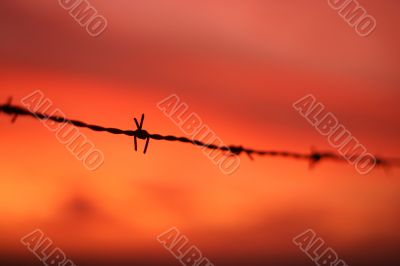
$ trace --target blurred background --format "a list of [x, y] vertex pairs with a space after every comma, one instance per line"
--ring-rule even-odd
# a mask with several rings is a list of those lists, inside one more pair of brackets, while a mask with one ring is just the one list
[[[18, 105], [21, 98], [38, 89], [69, 117], [94, 124], [135, 130], [133, 118], [146, 113], [144, 128], [152, 133], [184, 135], [155, 105], [175, 92], [225, 143], [257, 148], [309, 152], [312, 147], [318, 150], [332, 150], [326, 139], [292, 108], [292, 103], [309, 93], [314, 94], [371, 153], [389, 157], [399, 157], [400, 111], [397, 104], [400, 98], [400, 64], [399, 1], [361, 0], [361, 5], [377, 20], [377, 28], [369, 37], [361, 37], [324, 1], [274, 1], [270, 0], [220, 1], [147, 0], [89, 1], [108, 22], [106, 30], [98, 37], [92, 37], [54, 0], [1, 0], [0, 8], [0, 101], [5, 102], [10, 95]], [[354, 168], [346, 163], [323, 162], [310, 171], [308, 162], [277, 158], [256, 158], [254, 162], [242, 155], [240, 168], [231, 176], [225, 176], [198, 148], [182, 143], [151, 141], [147, 153], [135, 152], [131, 137], [81, 130], [105, 155], [104, 165], [90, 173], [40, 122], [20, 116], [13, 125], [9, 116], [0, 115], [0, 234], [0, 265], [43, 265], [19, 240], [38, 227], [77, 265], [181, 265], [155, 238], [174, 225], [216, 265], [314, 265], [292, 242], [292, 238], [311, 228], [350, 265], [399, 265], [400, 219], [399, 170], [378, 168], [366, 176], [359, 175]], [[143, 149], [144, 141], [139, 141], [139, 149]]]

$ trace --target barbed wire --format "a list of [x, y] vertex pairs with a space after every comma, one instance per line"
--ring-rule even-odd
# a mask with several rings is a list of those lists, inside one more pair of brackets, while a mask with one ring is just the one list
[[[232, 145], [228, 146], [219, 146], [211, 143], [207, 143], [197, 140], [190, 139], [186, 137], [179, 137], [171, 135], [152, 134], [142, 128], [144, 120], [144, 113], [141, 117], [140, 123], [134, 118], [137, 129], [135, 130], [126, 130], [110, 127], [105, 127], [86, 123], [78, 120], [70, 119], [58, 116], [52, 116], [38, 112], [32, 112], [26, 108], [14, 105], [11, 104], [11, 97], [6, 104], [0, 105], [0, 113], [2, 112], [8, 115], [12, 116], [12, 122], [15, 122], [18, 116], [29, 116], [41, 120], [50, 120], [59, 123], [69, 123], [77, 127], [86, 128], [98, 132], [105, 132], [118, 135], [125, 135], [134, 137], [135, 150], [137, 151], [137, 138], [144, 140], [146, 140], [144, 151], [146, 153], [150, 139], [158, 140], [182, 142], [214, 150], [220, 150], [226, 152], [230, 155], [240, 155], [244, 153], [247, 154], [253, 161], [253, 155], [262, 156], [281, 157], [297, 159], [309, 160], [311, 165], [314, 165], [324, 160], [346, 161], [346, 159], [337, 153], [331, 152], [320, 152], [312, 151], [309, 153], [303, 153], [287, 151], [267, 150], [261, 150]], [[383, 166], [400, 166], [400, 159], [395, 159], [383, 158], [379, 156], [374, 156], [376, 160], [376, 165]]]

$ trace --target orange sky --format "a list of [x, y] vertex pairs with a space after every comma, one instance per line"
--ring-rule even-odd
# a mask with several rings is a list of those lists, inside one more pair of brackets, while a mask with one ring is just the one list
[[[95, 124], [134, 130], [133, 118], [146, 113], [144, 128], [152, 133], [184, 135], [155, 105], [174, 92], [226, 143], [258, 148], [307, 152], [313, 147], [323, 150], [332, 150], [327, 141], [292, 108], [292, 103], [309, 93], [314, 94], [372, 153], [392, 157], [399, 156], [400, 112], [398, 107], [400, 78], [400, 40], [397, 28], [399, 3], [395, 1], [362, 1], [363, 6], [377, 19], [377, 30], [367, 38], [360, 37], [323, 1], [203, 1], [199, 2], [177, 1], [89, 1], [108, 19], [108, 29], [98, 38], [90, 37], [56, 1], [9, 1], [0, 2], [0, 100], [12, 95], [15, 103], [37, 88], [69, 117]], [[27, 264], [40, 265], [40, 261], [19, 242], [20, 238], [37, 228], [41, 229], [78, 265], [91, 265], [96, 262], [180, 265], [157, 241], [156, 236], [175, 225], [216, 265], [312, 265], [312, 261], [292, 243], [292, 238], [309, 228], [313, 229], [350, 265], [396, 265], [399, 260], [396, 254], [400, 240], [399, 225], [399, 169], [391, 169], [389, 175], [379, 168], [366, 176], [360, 176], [351, 165], [325, 162], [310, 171], [307, 162], [273, 158], [257, 158], [253, 162], [243, 155], [238, 171], [227, 177], [198, 149], [187, 144], [151, 141], [146, 155], [134, 151], [132, 138], [81, 130], [105, 155], [104, 164], [94, 172], [87, 171], [40, 122], [20, 116], [15, 124], [10, 124], [11, 117], [0, 115], [1, 148], [0, 231], [2, 235], [0, 261], [9, 261], [17, 256]], [[139, 140], [139, 150], [145, 143]]]

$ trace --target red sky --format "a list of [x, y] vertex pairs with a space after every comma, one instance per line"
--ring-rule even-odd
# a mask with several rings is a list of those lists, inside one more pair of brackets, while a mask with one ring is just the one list
[[[108, 27], [100, 37], [93, 38], [54, 0], [33, 1], [8, 0], [0, 2], [0, 100], [13, 95], [14, 103], [38, 88], [69, 117], [96, 124], [134, 130], [133, 117], [146, 113], [144, 128], [152, 133], [184, 135], [155, 105], [174, 92], [227, 144], [241, 144], [249, 147], [307, 152], [313, 147], [323, 150], [332, 150], [327, 141], [292, 108], [292, 103], [309, 93], [314, 94], [371, 153], [392, 157], [399, 156], [400, 112], [398, 107], [400, 78], [399, 2], [395, 1], [359, 1], [377, 21], [377, 29], [368, 37], [359, 37], [325, 1], [104, 1], [90, 1], [108, 21]], [[389, 265], [395, 261], [399, 242], [399, 170], [393, 168], [389, 174], [379, 168], [366, 176], [359, 176], [351, 165], [326, 162], [309, 171], [307, 162], [273, 158], [257, 158], [253, 162], [243, 155], [239, 171], [227, 177], [198, 149], [186, 144], [151, 141], [146, 156], [133, 150], [133, 138], [81, 130], [105, 155], [104, 165], [94, 172], [88, 172], [42, 124], [30, 118], [19, 117], [15, 124], [10, 124], [10, 117], [0, 115], [1, 148], [0, 205], [1, 259], [6, 260], [18, 257], [30, 263], [41, 263], [18, 240], [36, 228], [42, 229], [77, 265], [90, 265], [92, 261], [157, 263], [161, 265], [180, 265], [157, 241], [155, 237], [174, 225], [216, 265], [232, 265], [240, 262], [245, 265], [312, 265], [312, 261], [291, 242], [292, 238], [309, 228], [313, 229], [350, 265]]]

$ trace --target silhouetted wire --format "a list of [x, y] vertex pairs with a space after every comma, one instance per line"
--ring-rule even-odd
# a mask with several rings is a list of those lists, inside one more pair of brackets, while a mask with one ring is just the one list
[[[339, 161], [345, 161], [347, 160], [338, 154], [331, 152], [318, 152], [302, 153], [286, 151], [263, 150], [259, 150], [232, 145], [228, 146], [219, 146], [211, 143], [207, 143], [197, 140], [193, 140], [186, 137], [179, 137], [171, 135], [152, 134], [142, 128], [144, 119], [144, 113], [139, 124], [135, 117], [135, 120], [137, 130], [123, 130], [115, 128], [89, 124], [81, 121], [55, 116], [51, 116], [38, 112], [32, 112], [23, 107], [11, 105], [11, 99], [9, 99], [8, 103], [0, 106], [0, 112], [13, 116], [12, 122], [15, 122], [17, 116], [30, 116], [42, 120], [50, 120], [59, 123], [69, 123], [77, 127], [86, 128], [94, 131], [103, 132], [107, 132], [112, 134], [134, 136], [135, 150], [137, 150], [137, 143], [136, 138], [146, 140], [146, 144], [143, 152], [146, 153], [148, 144], [150, 139], [169, 141], [175, 141], [184, 143], [188, 143], [214, 150], [219, 150], [227, 152], [229, 154], [239, 155], [245, 152], [252, 160], [254, 155], [262, 156], [283, 157], [309, 160], [313, 165], [323, 160], [328, 159]], [[388, 166], [400, 166], [400, 159], [384, 159], [375, 155], [376, 163], [377, 165]]]

